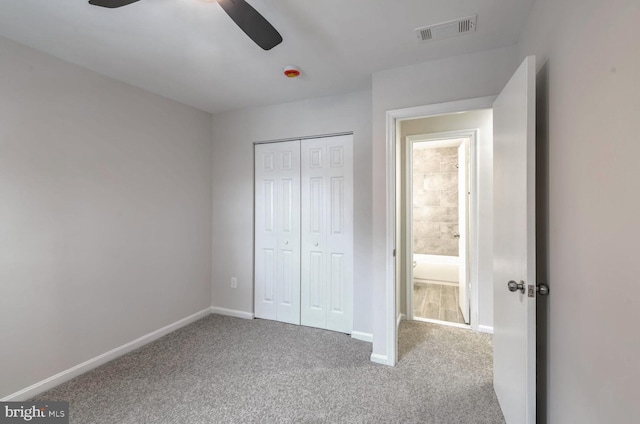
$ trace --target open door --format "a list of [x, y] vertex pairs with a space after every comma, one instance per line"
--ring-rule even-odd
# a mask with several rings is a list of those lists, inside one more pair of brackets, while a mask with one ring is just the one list
[[469, 279], [468, 258], [469, 248], [468, 250], [469, 230], [469, 164], [469, 139], [464, 139], [458, 148], [458, 200], [459, 220], [458, 224], [459, 242], [459, 307], [465, 323], [470, 324]]
[[535, 56], [526, 58], [494, 102], [494, 338], [494, 387], [507, 424], [536, 424], [536, 310], [535, 178]]

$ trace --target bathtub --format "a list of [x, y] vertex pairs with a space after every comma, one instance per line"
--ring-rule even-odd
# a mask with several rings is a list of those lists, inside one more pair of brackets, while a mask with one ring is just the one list
[[453, 283], [459, 283], [459, 257], [434, 255], [414, 254], [413, 257], [414, 262], [413, 275], [414, 280], [424, 280], [439, 281]]

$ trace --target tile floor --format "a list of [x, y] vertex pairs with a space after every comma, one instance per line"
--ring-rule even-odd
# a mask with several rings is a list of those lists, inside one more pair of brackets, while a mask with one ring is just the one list
[[432, 283], [414, 282], [414, 295], [413, 299], [414, 305], [414, 316], [423, 318], [436, 319], [456, 323], [465, 323], [459, 307], [458, 287], [455, 286]]

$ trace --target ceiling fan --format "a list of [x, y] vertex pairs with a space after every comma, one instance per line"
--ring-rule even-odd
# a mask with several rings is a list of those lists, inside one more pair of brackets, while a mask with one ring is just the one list
[[[258, 12], [244, 0], [216, 0], [233, 21], [259, 46], [265, 50], [269, 50], [281, 43], [283, 39], [276, 29]], [[89, 4], [109, 8], [117, 8], [137, 2], [138, 0], [89, 0]]]

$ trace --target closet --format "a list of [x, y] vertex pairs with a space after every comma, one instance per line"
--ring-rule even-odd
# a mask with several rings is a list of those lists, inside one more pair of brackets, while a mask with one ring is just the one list
[[255, 250], [254, 254], [255, 290], [255, 317], [349, 333], [352, 331], [353, 287], [353, 160], [352, 135], [335, 136], [260, 144], [255, 144]]

